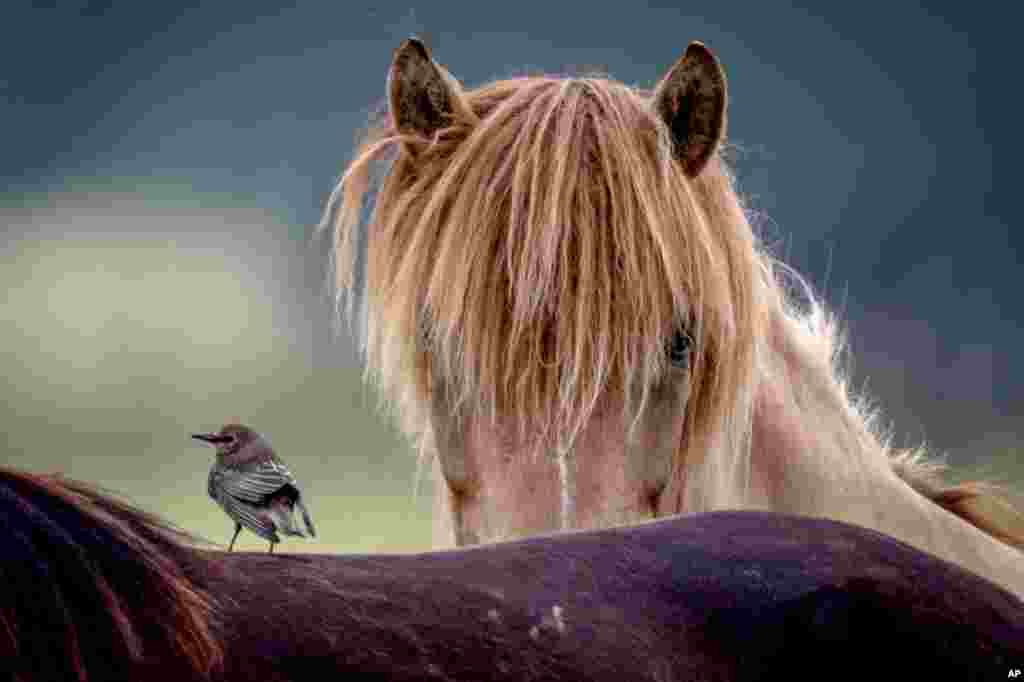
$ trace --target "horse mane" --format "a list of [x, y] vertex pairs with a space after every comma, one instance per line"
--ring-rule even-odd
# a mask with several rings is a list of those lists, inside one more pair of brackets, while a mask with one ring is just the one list
[[136, 680], [149, 669], [162, 679], [207, 680], [223, 654], [211, 630], [212, 604], [184, 572], [180, 559], [196, 551], [189, 543], [194, 539], [169, 523], [100, 491], [94, 486], [57, 475], [32, 474], [0, 467], [0, 518], [5, 526], [4, 557], [0, 570], [5, 585], [0, 604], [0, 657], [16, 679]]
[[[689, 404], [673, 479], [663, 494], [668, 510], [699, 511], [757, 506], [751, 491], [751, 445], [755, 415], [772, 391], [800, 445], [782, 451], [796, 452], [822, 475], [853, 484], [862, 500], [878, 499], [871, 486], [895, 474], [926, 498], [1008, 544], [1024, 547], [1024, 518], [999, 500], [994, 486], [947, 486], [921, 451], [892, 448], [876, 411], [850, 387], [844, 368], [845, 348], [839, 322], [802, 277], [775, 257], [754, 231], [728, 164], [717, 152], [700, 175], [688, 178], [671, 154], [670, 131], [651, 109], [649, 92], [599, 77], [567, 78], [539, 76], [495, 81], [473, 89], [455, 88], [451, 118], [429, 139], [397, 130], [386, 114], [370, 125], [328, 202], [320, 227], [333, 226], [338, 293], [361, 334], [368, 375], [422, 455], [432, 456], [430, 387], [447, 391], [456, 417], [469, 411], [514, 418], [522, 435], [536, 434], [537, 448], [565, 451], [607, 394], [624, 396], [627, 413], [638, 414], [666, 369], [665, 343], [681, 328], [692, 337], [693, 359]], [[825, 491], [805, 490], [807, 500]], [[827, 511], [830, 502], [811, 502]]]
[[1009, 494], [1005, 487], [989, 481], [966, 481], [952, 486], [944, 481], [948, 466], [943, 463], [928, 458], [922, 449], [907, 449], [893, 454], [891, 458], [894, 472], [920, 494], [999, 540], [1020, 550], [1024, 550], [1024, 515], [1009, 502]]
[[[625, 412], [637, 415], [668, 368], [665, 347], [679, 330], [690, 335], [695, 349], [685, 441], [694, 453], [712, 451], [709, 477], [735, 478], [749, 435], [750, 398], [736, 400], [753, 386], [755, 345], [769, 276], [724, 162], [714, 157], [700, 176], [689, 179], [673, 157], [670, 131], [649, 106], [649, 93], [603, 78], [528, 77], [494, 82], [463, 93], [452, 122], [429, 140], [398, 132], [387, 118], [371, 126], [328, 204], [324, 224], [335, 218], [337, 282], [354, 319], [356, 298], [368, 370], [409, 434], [421, 444], [429, 441], [429, 397], [431, 383], [447, 385], [456, 412], [467, 407], [514, 418], [523, 434], [539, 434], [539, 444], [567, 449], [607, 392], [626, 396]], [[356, 291], [354, 271], [363, 241], [356, 234], [371, 185], [376, 189], [367, 229], [365, 271]], [[372, 182], [380, 160], [388, 167], [382, 183]]]

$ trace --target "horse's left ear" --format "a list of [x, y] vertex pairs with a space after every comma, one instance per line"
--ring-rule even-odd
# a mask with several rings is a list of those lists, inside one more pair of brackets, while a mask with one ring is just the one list
[[391, 120], [396, 130], [401, 133], [412, 133], [430, 140], [436, 131], [448, 125], [461, 104], [461, 86], [448, 72], [434, 62], [423, 42], [414, 37], [403, 42], [395, 52], [388, 74], [387, 87]]
[[656, 87], [652, 100], [653, 111], [665, 122], [671, 132], [676, 156], [683, 165], [688, 176], [695, 177], [701, 173], [724, 137], [726, 121], [726, 83], [723, 69], [715, 57], [702, 43], [692, 42], [685, 53], [670, 69]]

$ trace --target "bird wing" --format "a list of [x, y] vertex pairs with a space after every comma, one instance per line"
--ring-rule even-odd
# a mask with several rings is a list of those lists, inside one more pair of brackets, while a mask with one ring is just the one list
[[271, 542], [279, 541], [273, 520], [253, 505], [238, 499], [229, 494], [222, 492], [214, 498], [222, 507], [229, 517], [259, 536]]
[[290, 485], [298, 490], [297, 482], [294, 477], [284, 464], [278, 461], [266, 460], [254, 467], [241, 470], [234, 470], [224, 475], [220, 482], [221, 488], [225, 493], [238, 500], [252, 504], [264, 503], [267, 497], [277, 492], [286, 485]]

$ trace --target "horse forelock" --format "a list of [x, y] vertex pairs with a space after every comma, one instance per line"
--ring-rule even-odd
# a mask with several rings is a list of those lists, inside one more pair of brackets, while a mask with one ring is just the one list
[[[715, 159], [699, 177], [689, 179], [673, 156], [669, 132], [640, 91], [603, 78], [530, 77], [500, 81], [461, 93], [475, 120], [455, 119], [429, 141], [398, 133], [386, 122], [370, 133], [336, 189], [336, 252], [340, 286], [351, 301], [361, 296], [367, 368], [412, 435], [424, 435], [429, 428], [427, 401], [432, 381], [447, 383], [456, 414], [471, 409], [516, 420], [522, 433], [541, 433], [539, 440], [564, 451], [608, 395], [623, 401], [626, 413], [637, 414], [667, 369], [666, 344], [680, 327], [695, 337], [688, 442], [706, 442], [736, 426], [737, 400], [753, 380], [762, 256], [723, 161]], [[355, 238], [374, 160], [405, 142], [389, 162], [362, 240]], [[366, 274], [358, 283], [352, 273], [362, 241], [366, 244]]]
[[35, 676], [70, 675], [78, 679], [121, 679], [158, 664], [185, 679], [205, 679], [221, 659], [221, 650], [208, 625], [214, 608], [206, 595], [187, 577], [177, 560], [187, 549], [173, 529], [149, 515], [83, 484], [52, 476], [41, 476], [0, 469], [0, 513], [11, 535], [7, 546], [14, 555], [4, 566], [3, 576], [9, 585], [8, 595], [18, 594], [13, 603], [0, 605], [0, 635], [7, 631], [15, 655], [10, 660], [33, 680]]

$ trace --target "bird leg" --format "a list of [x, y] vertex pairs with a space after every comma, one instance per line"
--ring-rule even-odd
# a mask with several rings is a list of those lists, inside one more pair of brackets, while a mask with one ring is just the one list
[[274, 548], [275, 544], [274, 542], [270, 542], [268, 553], [269, 554], [273, 554], [274, 552]]
[[228, 551], [230, 552], [233, 550], [233, 546], [242, 528], [241, 524], [236, 523], [236, 527], [234, 535], [229, 545]]

